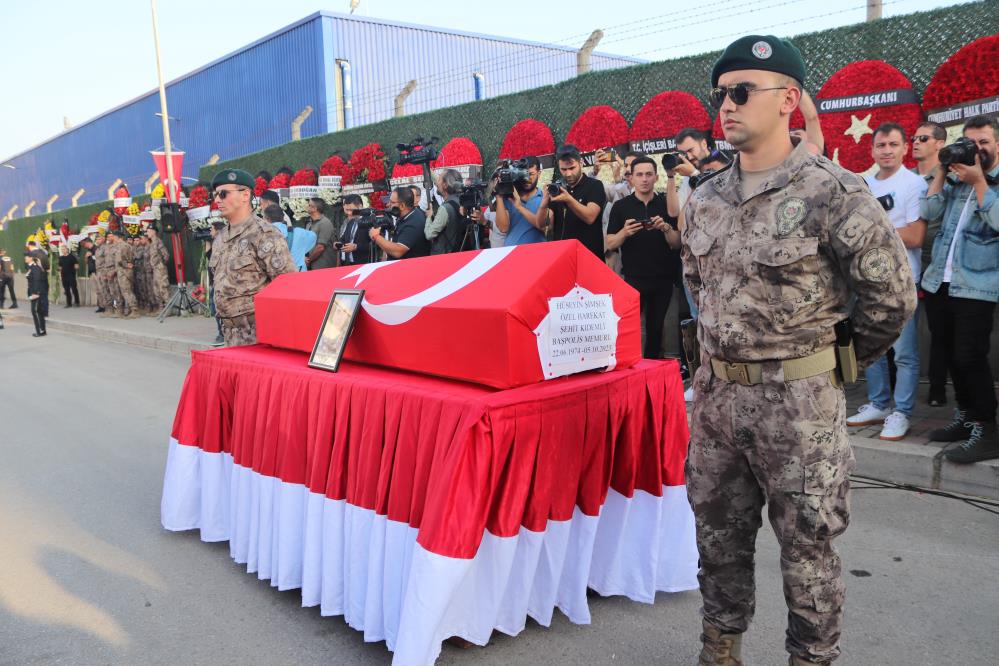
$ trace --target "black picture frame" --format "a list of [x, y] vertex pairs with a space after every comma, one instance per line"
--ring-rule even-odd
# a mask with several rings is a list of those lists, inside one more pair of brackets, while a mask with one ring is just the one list
[[345, 289], [335, 291], [328, 306], [308, 363], [309, 367], [335, 372], [337, 371], [365, 293], [363, 289]]

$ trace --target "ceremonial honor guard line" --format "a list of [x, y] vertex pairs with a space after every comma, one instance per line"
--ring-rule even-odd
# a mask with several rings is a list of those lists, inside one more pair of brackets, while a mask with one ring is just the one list
[[[454, 635], [484, 646], [495, 629], [516, 636], [530, 617], [548, 627], [556, 606], [574, 623], [589, 623], [586, 589], [652, 604], [656, 593], [696, 589], [697, 553], [682, 471], [689, 436], [677, 362], [640, 360], [639, 295], [575, 240], [283, 275], [256, 297], [259, 345], [193, 352], [171, 435], [162, 503], [162, 524], [171, 531], [200, 529], [202, 541], [229, 541], [232, 558], [280, 590], [301, 588], [303, 607], [319, 606], [323, 615], [340, 615], [368, 641], [385, 641], [397, 664], [433, 664], [443, 640]], [[335, 290], [365, 290], [339, 369], [335, 374], [308, 365]]]

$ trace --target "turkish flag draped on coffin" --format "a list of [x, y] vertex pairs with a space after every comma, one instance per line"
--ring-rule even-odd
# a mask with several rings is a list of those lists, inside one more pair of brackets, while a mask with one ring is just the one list
[[365, 289], [365, 296], [343, 358], [351, 360], [467, 381], [499, 388], [510, 388], [593, 368], [629, 368], [641, 359], [639, 294], [575, 240], [485, 250], [282, 275], [255, 297], [258, 342], [310, 353], [335, 289]]

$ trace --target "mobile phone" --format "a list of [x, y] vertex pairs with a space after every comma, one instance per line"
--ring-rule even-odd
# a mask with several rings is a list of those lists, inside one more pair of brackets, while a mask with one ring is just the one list
[[654, 226], [653, 222], [649, 219], [641, 219], [635, 221], [641, 224], [644, 229], [648, 229]]

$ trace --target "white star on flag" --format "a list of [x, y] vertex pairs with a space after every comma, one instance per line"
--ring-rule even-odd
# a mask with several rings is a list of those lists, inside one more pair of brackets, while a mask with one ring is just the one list
[[867, 134], [873, 134], [873, 130], [870, 128], [869, 123], [872, 117], [872, 114], [868, 114], [865, 118], [859, 119], [855, 116], [851, 114], [851, 125], [848, 129], [844, 131], [844, 135], [852, 136], [854, 138], [855, 142], [859, 144], [862, 137]]

